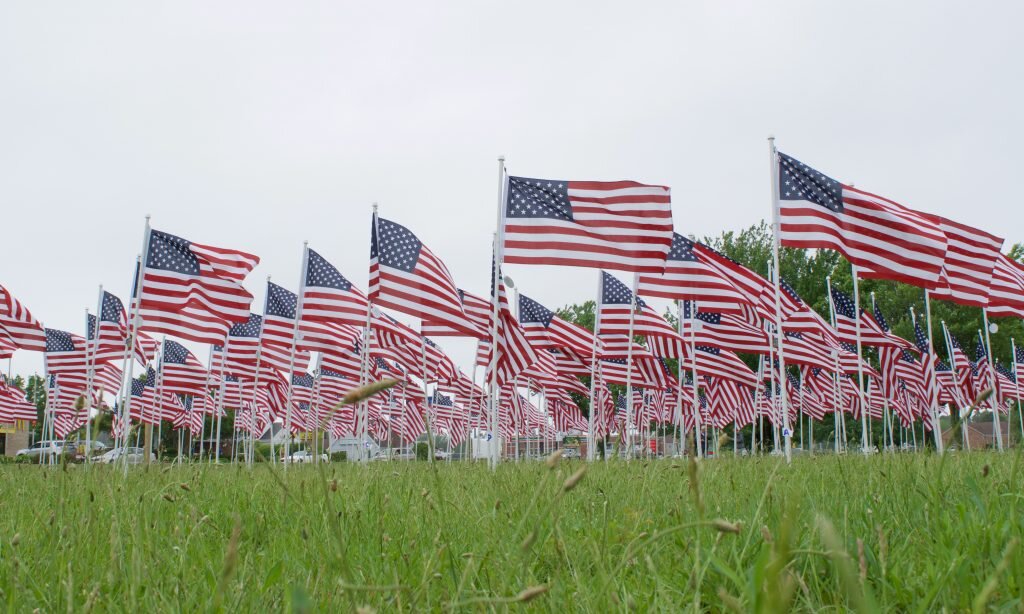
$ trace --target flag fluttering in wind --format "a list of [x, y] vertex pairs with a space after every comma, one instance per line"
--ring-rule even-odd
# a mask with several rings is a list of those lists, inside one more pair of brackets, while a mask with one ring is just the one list
[[200, 343], [222, 344], [232, 322], [245, 322], [248, 318], [252, 296], [241, 284], [259, 261], [258, 257], [240, 251], [193, 243], [177, 236], [151, 229], [148, 238], [148, 251], [143, 257], [141, 281], [137, 275], [135, 291], [139, 293], [139, 309], [142, 329], [171, 335]]
[[46, 336], [42, 324], [33, 317], [30, 311], [26, 308], [4, 287], [0, 284], [0, 332], [7, 345], [22, 349], [33, 351], [44, 351], [46, 346]]
[[1024, 265], [1004, 255], [1000, 254], [996, 261], [989, 290], [987, 308], [989, 317], [1015, 317], [1024, 318]]
[[647, 185], [631, 181], [598, 182], [551, 180], [509, 176], [506, 197], [502, 213], [503, 233], [503, 261], [507, 263], [575, 266], [635, 272], [662, 273], [672, 241], [673, 231], [670, 189], [664, 186]]
[[785, 154], [778, 152], [778, 178], [781, 243], [787, 247], [833, 249], [844, 255], [851, 263], [876, 277], [900, 281], [928, 288], [935, 288], [939, 283], [947, 248], [947, 240], [942, 228], [926, 216], [890, 200], [841, 183]]
[[986, 306], [989, 300], [988, 291], [992, 281], [993, 274], [1004, 240], [981, 230], [937, 216], [929, 216], [945, 233], [948, 244], [939, 285], [931, 291], [931, 297], [948, 300], [962, 305], [979, 306]]
[[[584, 357], [590, 357], [593, 352], [595, 341], [593, 333], [578, 324], [567, 322], [539, 303], [523, 294], [518, 294], [520, 322], [531, 344], [538, 348], [557, 347], [571, 350]], [[601, 344], [599, 340], [597, 346], [600, 353]]]
[[379, 306], [387, 307], [427, 321], [445, 324], [466, 336], [479, 337], [485, 334], [475, 327], [464, 312], [458, 290], [445, 264], [408, 229], [374, 214], [371, 232], [371, 250], [369, 300]]
[[667, 256], [664, 272], [660, 274], [643, 273], [639, 276], [638, 291], [639, 295], [674, 299], [699, 301], [700, 308], [719, 313], [741, 313], [743, 304], [753, 304], [752, 297], [745, 292], [746, 288], [735, 283], [734, 276], [741, 275], [747, 283], [757, 284], [761, 283], [747, 275], [759, 276], [724, 258], [715, 258], [718, 254], [710, 255], [713, 250], [674, 232], [673, 241]]

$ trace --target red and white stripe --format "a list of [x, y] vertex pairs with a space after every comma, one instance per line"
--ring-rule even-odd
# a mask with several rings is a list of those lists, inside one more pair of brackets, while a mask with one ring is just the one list
[[31, 351], [44, 351], [46, 346], [46, 339], [44, 329], [41, 323], [32, 316], [31, 312], [20, 303], [7, 289], [0, 285], [0, 331], [6, 332], [7, 337], [19, 348]]

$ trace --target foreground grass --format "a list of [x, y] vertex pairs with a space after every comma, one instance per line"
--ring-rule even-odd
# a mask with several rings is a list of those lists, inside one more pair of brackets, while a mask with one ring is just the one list
[[503, 465], [494, 475], [484, 465], [407, 463], [337, 464], [288, 468], [218, 466], [137, 468], [127, 476], [105, 467], [0, 466], [0, 598], [12, 611], [155, 611], [354, 610], [365, 607], [384, 611], [501, 610], [525, 602], [528, 609], [559, 611], [681, 610], [896, 609], [907, 611], [1021, 609], [1024, 595], [1024, 476], [1020, 452], [939, 457], [924, 454], [803, 458], [788, 466], [773, 458], [718, 459], [691, 466], [685, 460], [595, 464], [580, 478], [581, 463]]

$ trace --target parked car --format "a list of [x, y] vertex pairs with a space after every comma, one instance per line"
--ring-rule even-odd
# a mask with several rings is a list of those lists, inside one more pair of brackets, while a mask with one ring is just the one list
[[59, 456], [67, 452], [73, 452], [74, 448], [69, 444], [63, 441], [55, 440], [41, 440], [36, 442], [29, 448], [18, 450], [15, 455], [17, 457], [26, 457], [36, 461], [51, 454]]
[[77, 442], [68, 442], [67, 447], [68, 451], [73, 453], [75, 460], [83, 460], [87, 457], [96, 457], [110, 450], [110, 446], [100, 441], [94, 440], [89, 441], [85, 440], [81, 440]]
[[[145, 452], [143, 448], [139, 447], [129, 447], [125, 448], [114, 448], [96, 458], [97, 463], [111, 464], [122, 461], [128, 464], [140, 464], [145, 462]], [[156, 456], [154, 453], [150, 453], [150, 462], [156, 462]]]
[[[283, 462], [288, 463], [313, 463], [315, 458], [313, 454], [308, 451], [301, 450], [291, 453], [291, 456], [284, 457]], [[329, 460], [328, 455], [322, 452], [319, 456], [319, 462], [328, 462]]]

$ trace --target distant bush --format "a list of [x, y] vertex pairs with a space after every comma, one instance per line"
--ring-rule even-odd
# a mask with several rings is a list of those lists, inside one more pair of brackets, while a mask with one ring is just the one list
[[429, 459], [429, 446], [427, 442], [418, 442], [415, 446], [415, 451], [416, 459], [425, 461]]
[[347, 461], [347, 452], [343, 451], [341, 451], [330, 454], [330, 460], [333, 462], [343, 462]]

